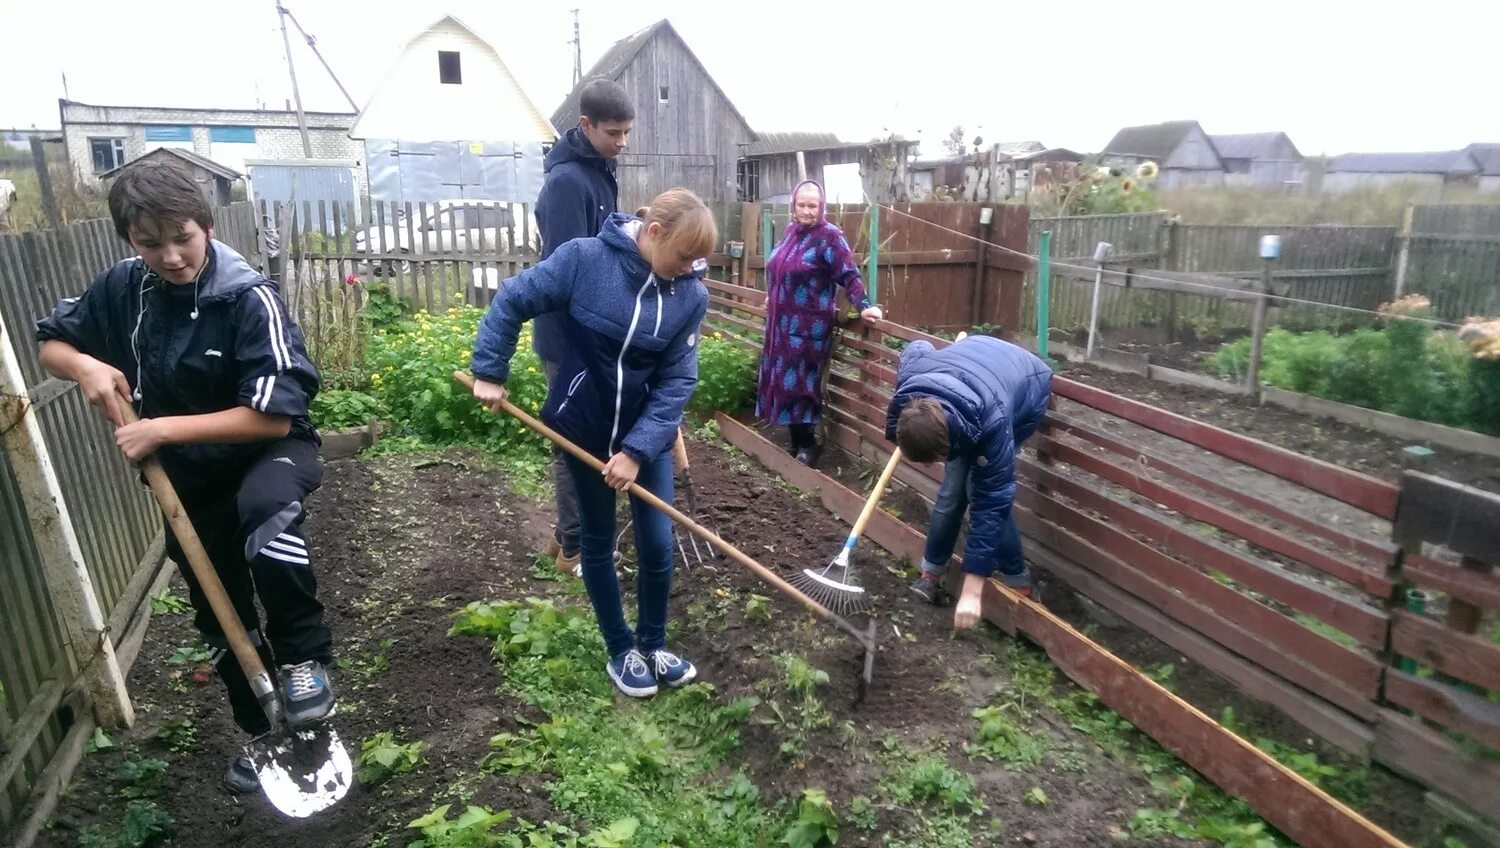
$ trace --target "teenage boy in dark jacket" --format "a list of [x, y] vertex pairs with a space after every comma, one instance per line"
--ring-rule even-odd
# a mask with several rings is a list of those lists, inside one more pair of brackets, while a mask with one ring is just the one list
[[945, 461], [945, 475], [933, 508], [920, 575], [911, 589], [930, 603], [940, 601], [940, 581], [949, 564], [966, 509], [972, 519], [962, 565], [966, 574], [955, 615], [955, 627], [970, 628], [979, 620], [984, 580], [998, 570], [1003, 583], [1030, 598], [1034, 589], [1012, 513], [1015, 488], [1015, 455], [1019, 447], [1040, 425], [1050, 402], [1052, 371], [1044, 361], [1014, 344], [986, 336], [962, 337], [942, 351], [925, 341], [912, 342], [904, 349], [898, 368], [896, 391], [889, 405], [886, 434], [914, 462]]
[[[542, 260], [549, 258], [560, 246], [574, 239], [596, 237], [610, 215], [617, 211], [616, 159], [627, 148], [635, 111], [625, 90], [613, 81], [598, 78], [585, 85], [580, 93], [578, 126], [569, 129], [548, 153], [544, 163], [546, 177], [536, 205], [536, 219], [542, 239]], [[554, 451], [552, 470], [557, 511], [552, 553], [560, 571], [575, 571], [579, 564], [579, 532], [578, 505], [560, 451]], [[555, 312], [537, 316], [533, 322], [533, 348], [542, 362], [549, 385], [555, 380], [568, 344], [563, 313]]]
[[[155, 454], [172, 482], [245, 627], [268, 667], [277, 667], [286, 716], [294, 728], [316, 724], [332, 713], [335, 698], [326, 673], [332, 646], [302, 530], [304, 498], [321, 484], [320, 440], [309, 419], [309, 405], [319, 387], [319, 376], [305, 353], [303, 337], [274, 284], [255, 271], [232, 249], [213, 239], [213, 215], [197, 185], [183, 169], [171, 163], [140, 163], [125, 171], [110, 189], [108, 201], [116, 232], [140, 254], [103, 271], [78, 298], [66, 298], [37, 327], [41, 363], [52, 375], [77, 382], [85, 398], [115, 424], [118, 449], [133, 463]], [[238, 727], [255, 736], [271, 728], [191, 570], [182, 569], [196, 614], [195, 624], [209, 644]], [[248, 759], [233, 758], [224, 781], [233, 792], [249, 793], [260, 787]], [[133, 400], [140, 422], [124, 426], [117, 393]], [[169, 525], [166, 552], [178, 564], [187, 561]], [[255, 604], [258, 597], [267, 614], [262, 632]]]

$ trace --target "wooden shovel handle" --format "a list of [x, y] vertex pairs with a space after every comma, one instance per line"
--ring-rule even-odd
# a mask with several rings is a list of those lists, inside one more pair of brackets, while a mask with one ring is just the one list
[[902, 456], [902, 451], [898, 445], [893, 451], [877, 482], [868, 498], [851, 530], [850, 538], [857, 538], [862, 535], [865, 527], [875, 510]]
[[690, 468], [688, 456], [686, 450], [685, 439], [679, 427], [673, 446], [674, 462], [679, 472], [687, 472]]
[[[253, 682], [260, 677], [269, 678], [261, 658], [252, 643], [175, 489], [157, 458], [153, 455], [140, 460], [139, 465], [185, 556], [191, 569], [247, 679]], [[118, 404], [125, 424], [133, 424], [139, 420], [129, 399], [117, 393]]]
[[[628, 488], [629, 492], [658, 509], [700, 538], [717, 548], [738, 564], [748, 569], [765, 581], [812, 612], [833, 622], [863, 644], [867, 638], [846, 621], [798, 590], [785, 580], [673, 507], [639, 484], [632, 482]], [[582, 449], [506, 399], [499, 402], [502, 409], [576, 458], [602, 473], [605, 463]], [[473, 390], [474, 378], [465, 372], [457, 371], [453, 375], [456, 381]]]

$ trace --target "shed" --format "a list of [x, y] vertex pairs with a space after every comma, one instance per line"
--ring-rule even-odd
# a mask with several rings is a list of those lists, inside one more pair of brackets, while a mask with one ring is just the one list
[[122, 173], [140, 163], [150, 161], [170, 160], [185, 166], [212, 207], [226, 206], [232, 201], [232, 185], [242, 177], [240, 173], [191, 151], [174, 148], [156, 148], [133, 160], [99, 175], [102, 182], [108, 185]]
[[1222, 185], [1225, 177], [1224, 165], [1214, 145], [1197, 121], [1185, 120], [1122, 128], [1103, 150], [1104, 161], [1111, 165], [1134, 168], [1148, 161], [1156, 163], [1159, 169], [1158, 186], [1168, 189], [1191, 185]]

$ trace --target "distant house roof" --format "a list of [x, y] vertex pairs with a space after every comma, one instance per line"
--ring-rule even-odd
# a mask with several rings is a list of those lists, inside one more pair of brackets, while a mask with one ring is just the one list
[[1027, 154], [1039, 152], [1046, 150], [1045, 146], [1040, 141], [1025, 141], [1017, 142], [1001, 143], [997, 145], [999, 153], [1017, 158]]
[[1466, 149], [1479, 165], [1483, 175], [1489, 176], [1500, 175], [1500, 143], [1476, 143], [1470, 145]]
[[1480, 167], [1474, 156], [1464, 150], [1406, 153], [1349, 153], [1334, 157], [1327, 167], [1327, 172], [1438, 174], [1453, 175], [1476, 174], [1480, 172]]
[[1019, 163], [1028, 163], [1036, 161], [1069, 162], [1083, 162], [1085, 156], [1072, 150], [1064, 148], [1047, 148], [1021, 154], [1013, 155], [1013, 159]]
[[157, 148], [137, 158], [100, 174], [100, 179], [107, 179], [143, 161], [164, 156], [169, 156], [182, 160], [188, 164], [205, 170], [215, 175], [231, 181], [240, 179], [242, 175], [236, 171], [191, 151], [174, 148]]
[[790, 154], [800, 151], [812, 151], [866, 148], [876, 144], [894, 143], [900, 145], [913, 146], [918, 142], [896, 137], [891, 142], [875, 141], [845, 142], [832, 133], [816, 132], [763, 132], [757, 134], [755, 141], [745, 145], [741, 155], [745, 158], [755, 158]]
[[709, 83], [725, 100], [736, 117], [749, 129], [749, 123], [667, 19], [663, 19], [613, 44], [565, 98], [552, 117], [552, 124], [560, 134], [577, 124], [580, 113], [580, 91], [587, 83], [595, 79], [602, 78], [616, 81], [644, 47], [657, 35], [664, 32], [678, 40]]
[[746, 144], [743, 156], [750, 157], [776, 155], [801, 151], [831, 149], [841, 147], [845, 144], [832, 133], [816, 132], [757, 132], [756, 141]]
[[1276, 153], [1276, 146], [1284, 139], [1300, 159], [1300, 154], [1284, 132], [1266, 132], [1262, 133], [1212, 135], [1208, 136], [1222, 159], [1263, 159], [1280, 158]]
[[1195, 129], [1201, 129], [1197, 121], [1185, 120], [1149, 125], [1127, 127], [1119, 130], [1102, 152], [1111, 154], [1146, 157], [1161, 161], [1169, 157], [1178, 147], [1187, 135]]

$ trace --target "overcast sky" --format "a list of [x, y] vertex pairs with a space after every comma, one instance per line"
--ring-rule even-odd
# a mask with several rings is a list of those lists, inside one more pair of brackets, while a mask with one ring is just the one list
[[[920, 130], [929, 150], [957, 123], [991, 141], [1037, 140], [1082, 151], [1098, 151], [1119, 126], [1195, 117], [1210, 134], [1286, 130], [1305, 155], [1363, 150], [1439, 150], [1500, 139], [1496, 55], [1500, 42], [1500, 1], [1425, 0], [1380, 11], [1377, 3], [1312, 0], [1096, 2], [905, 2], [876, 14], [870, 2], [597, 2], [593, 0], [407, 0], [285, 0], [359, 104], [372, 94], [387, 63], [405, 41], [444, 13], [455, 14], [489, 38], [544, 114], [550, 115], [571, 84], [572, 8], [580, 8], [585, 70], [614, 42], [662, 17], [669, 18], [756, 130], [830, 130], [853, 141], [890, 129], [911, 136]], [[56, 127], [64, 73], [71, 99], [95, 104], [280, 108], [291, 94], [273, 0], [47, 0], [0, 0], [4, 65], [0, 73], [0, 127]], [[294, 30], [294, 55], [307, 109], [338, 110], [348, 107]]]

